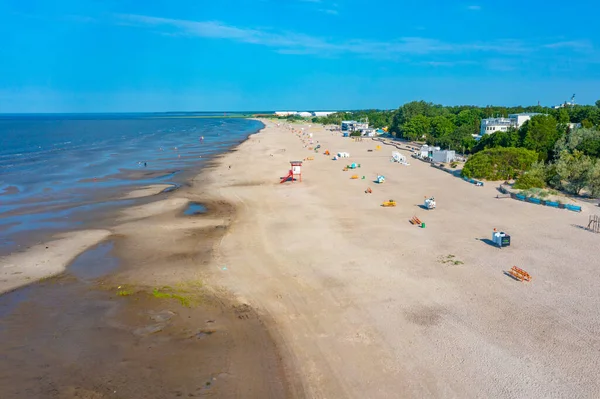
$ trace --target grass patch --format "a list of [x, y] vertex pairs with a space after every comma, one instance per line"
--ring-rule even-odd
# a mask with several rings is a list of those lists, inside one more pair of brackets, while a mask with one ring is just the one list
[[521, 192], [520, 193], [528, 197], [534, 197], [544, 199], [548, 197], [551, 193], [550, 190], [543, 189], [539, 188], [532, 188], [525, 190], [521, 190]]
[[117, 295], [120, 296], [129, 296], [133, 295], [133, 292], [129, 290], [124, 289], [122, 290], [117, 291]]
[[456, 259], [456, 256], [452, 254], [445, 256], [441, 256], [439, 260], [441, 263], [446, 264], [456, 265], [460, 265], [464, 264], [464, 262]]
[[180, 302], [181, 305], [185, 307], [191, 307], [199, 304], [202, 300], [202, 294], [203, 282], [200, 280], [196, 280], [192, 281], [179, 283], [173, 287], [169, 286], [165, 286], [158, 288], [154, 288], [152, 292], [153, 297], [160, 299], [174, 299]]

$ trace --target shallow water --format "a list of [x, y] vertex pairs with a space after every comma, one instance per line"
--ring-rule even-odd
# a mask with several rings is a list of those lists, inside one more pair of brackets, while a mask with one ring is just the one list
[[94, 115], [90, 116], [72, 115], [32, 115], [28, 116], [0, 116], [0, 135], [2, 142], [0, 149], [0, 248], [11, 247], [15, 235], [38, 230], [63, 230], [76, 227], [81, 223], [80, 215], [92, 211], [94, 207], [127, 206], [128, 202], [116, 200], [126, 192], [139, 187], [158, 183], [179, 185], [186, 177], [186, 172], [200, 167], [212, 156], [226, 151], [244, 140], [263, 126], [260, 122], [246, 119], [212, 118], [158, 118], [145, 115]]
[[76, 277], [81, 280], [92, 280], [107, 275], [117, 269], [119, 265], [119, 259], [111, 254], [115, 245], [113, 241], [107, 241], [109, 242], [104, 242], [82, 253], [68, 266], [67, 271]]
[[184, 212], [184, 215], [189, 216], [197, 215], [201, 214], [206, 213], [207, 210], [205, 206], [199, 203], [191, 202], [190, 202]]

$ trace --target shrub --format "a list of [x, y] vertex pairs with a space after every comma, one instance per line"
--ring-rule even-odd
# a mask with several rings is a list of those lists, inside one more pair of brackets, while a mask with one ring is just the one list
[[544, 188], [546, 185], [546, 170], [545, 166], [542, 162], [538, 162], [533, 164], [531, 168], [519, 177], [516, 181], [513, 187], [517, 189]]
[[477, 178], [491, 180], [506, 180], [515, 178], [519, 176], [526, 170], [530, 168], [538, 159], [538, 154], [534, 151], [529, 150], [522, 148], [494, 148], [485, 150], [473, 155], [466, 163], [462, 171], [463, 176], [470, 178]]
[[362, 133], [359, 131], [355, 131], [351, 133], [350, 134], [349, 136], [353, 137], [362, 136]]

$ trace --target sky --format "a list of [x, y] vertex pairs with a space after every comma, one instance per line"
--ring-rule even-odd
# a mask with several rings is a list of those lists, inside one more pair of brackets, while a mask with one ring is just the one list
[[419, 0], [144, 0], [4, 0], [0, 2], [0, 113], [65, 112], [225, 111], [393, 109], [409, 101], [422, 100], [449, 105], [555, 105], [569, 99], [575, 92], [577, 104], [591, 104], [600, 98], [600, 30], [598, 26], [600, 3], [596, 0], [563, 1]]

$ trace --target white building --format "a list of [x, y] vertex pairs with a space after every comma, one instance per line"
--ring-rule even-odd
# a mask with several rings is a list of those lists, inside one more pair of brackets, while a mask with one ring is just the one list
[[434, 162], [441, 163], [448, 163], [453, 161], [456, 159], [456, 155], [455, 151], [451, 150], [441, 150], [440, 147], [434, 146], [423, 145], [420, 149], [419, 154], [421, 158], [426, 159], [430, 159]]
[[275, 115], [284, 117], [292, 115], [296, 115], [298, 113], [295, 111], [277, 111], [276, 110]]
[[369, 127], [368, 123], [364, 122], [350, 121], [342, 121], [341, 124], [341, 130], [344, 131], [348, 131], [352, 132], [357, 131], [361, 131], [361, 132], [369, 129]]
[[296, 114], [299, 115], [301, 117], [306, 118], [311, 117], [314, 115], [310, 112], [300, 112]]
[[436, 150], [438, 151], [434, 151], [431, 158], [433, 162], [442, 163], [448, 163], [453, 162], [456, 158], [456, 156], [455, 151], [451, 150]]
[[489, 118], [481, 120], [480, 135], [482, 136], [486, 134], [492, 134], [498, 131], [506, 131], [510, 128], [516, 126], [516, 122], [512, 119], [508, 118], [501, 117], [497, 118]]
[[480, 134], [482, 136], [488, 134], [492, 134], [498, 131], [506, 131], [510, 128], [514, 128], [518, 129], [527, 121], [532, 117], [536, 115], [541, 115], [538, 113], [520, 113], [518, 114], [509, 114], [508, 118], [503, 117], [491, 118], [483, 119], [481, 123]]
[[509, 114], [509, 118], [515, 120], [516, 122], [516, 127], [519, 128], [527, 121], [531, 119], [532, 117], [538, 115], [542, 115], [539, 113], [520, 113], [518, 114]]
[[328, 116], [337, 112], [338, 111], [315, 111], [317, 112], [312, 112], [312, 115], [316, 117], [324, 117]]

